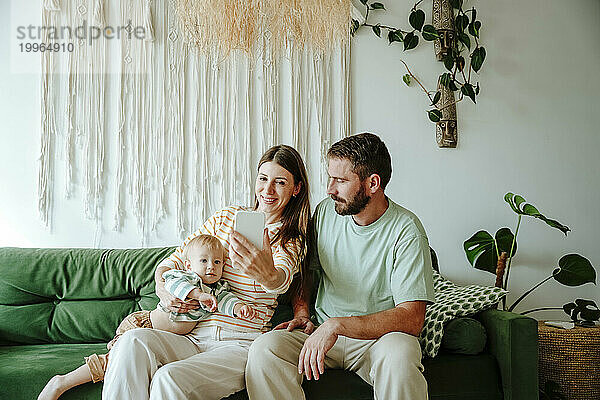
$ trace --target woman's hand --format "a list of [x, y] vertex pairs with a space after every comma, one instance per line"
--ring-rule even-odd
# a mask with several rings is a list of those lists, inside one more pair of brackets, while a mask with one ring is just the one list
[[289, 321], [281, 323], [272, 329], [276, 330], [281, 329], [285, 329], [288, 331], [292, 331], [295, 329], [303, 329], [303, 332], [310, 335], [315, 329], [313, 322], [308, 317], [304, 316], [298, 316], [293, 319]]
[[181, 313], [186, 313], [192, 310], [198, 309], [200, 306], [199, 301], [191, 299], [187, 301], [183, 301], [177, 298], [165, 289], [164, 284], [164, 280], [162, 277], [162, 273], [172, 268], [158, 266], [156, 273], [156, 293], [162, 303], [169, 311]]
[[233, 230], [230, 236], [230, 241], [229, 256], [233, 266], [268, 289], [275, 289], [282, 285], [285, 278], [285, 273], [281, 270], [275, 268], [267, 229], [265, 228], [263, 238], [263, 250], [260, 250], [241, 234]]

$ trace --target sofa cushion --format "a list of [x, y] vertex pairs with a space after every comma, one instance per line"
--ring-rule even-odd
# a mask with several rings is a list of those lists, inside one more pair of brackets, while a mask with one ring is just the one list
[[446, 354], [441, 354], [434, 358], [423, 359], [424, 370], [424, 375], [428, 383], [429, 400], [503, 400], [500, 372], [495, 357], [487, 353], [476, 355]]
[[129, 313], [136, 310], [154, 308], [158, 301], [154, 291], [154, 270], [157, 264], [172, 252], [174, 248], [132, 249], [123, 250], [79, 249], [42, 249], [0, 248], [0, 344], [83, 343], [106, 342], [111, 339], [118, 324]]
[[[100, 354], [106, 350], [105, 344], [58, 344], [54, 345], [34, 345], [0, 346], [0, 399], [35, 399], [47, 381], [55, 374], [63, 374], [83, 364], [83, 357], [95, 353]], [[477, 400], [481, 399], [492, 400], [502, 399], [498, 368], [494, 357], [488, 354], [473, 356], [450, 354], [440, 354], [437, 358], [424, 360], [425, 376], [428, 382], [429, 400]], [[331, 400], [340, 399], [373, 399], [373, 388], [352, 372], [331, 369], [326, 372], [319, 381], [305, 381], [303, 385], [308, 399], [326, 399]], [[68, 391], [62, 396], [60, 400], [98, 400], [101, 396], [102, 384], [88, 383]], [[246, 399], [245, 391], [230, 397], [229, 399]], [[477, 374], [477, 379], [473, 379], [474, 370]]]
[[[498, 368], [495, 358], [488, 354], [472, 356], [453, 354], [441, 354], [437, 357], [432, 359], [424, 359], [423, 364], [425, 369], [424, 374], [428, 384], [429, 400], [502, 400], [502, 394]], [[340, 370], [326, 370], [325, 374], [317, 381], [305, 381], [303, 385], [305, 390], [307, 399], [343, 400], [348, 399], [373, 399], [373, 389], [357, 375], [351, 372]], [[477, 379], [472, 378], [476, 372]]]
[[427, 307], [424, 326], [419, 338], [424, 354], [430, 357], [435, 357], [439, 350], [444, 332], [444, 324], [457, 317], [471, 315], [497, 304], [500, 299], [505, 296], [508, 292], [501, 288], [472, 285], [461, 287], [442, 277], [438, 272], [434, 271], [433, 275], [435, 294], [435, 303]]
[[454, 319], [447, 323], [444, 329], [444, 333], [442, 340], [441, 349], [446, 352], [451, 353], [473, 355], [479, 354], [484, 350], [487, 338], [485, 329], [481, 323], [475, 319], [466, 317], [463, 317]]
[[[58, 374], [64, 374], [83, 364], [85, 356], [95, 353], [101, 354], [106, 352], [106, 343], [101, 344], [55, 344], [33, 345], [0, 346], [0, 399], [36, 399], [43, 387], [52, 376]], [[90, 399], [98, 400], [101, 396], [102, 384], [95, 384], [89, 383], [68, 391], [59, 399], [64, 400], [85, 400]]]

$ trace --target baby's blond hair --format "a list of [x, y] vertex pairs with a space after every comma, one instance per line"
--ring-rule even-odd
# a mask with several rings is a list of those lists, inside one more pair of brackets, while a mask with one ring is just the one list
[[226, 252], [224, 247], [220, 240], [214, 236], [205, 234], [201, 234], [191, 239], [185, 246], [183, 250], [183, 255], [186, 261], [189, 259], [189, 254], [192, 249], [197, 249], [203, 247], [207, 247], [209, 250], [219, 252], [225, 257]]

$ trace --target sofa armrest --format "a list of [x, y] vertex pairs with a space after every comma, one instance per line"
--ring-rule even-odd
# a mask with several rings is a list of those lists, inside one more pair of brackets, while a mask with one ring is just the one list
[[476, 317], [485, 327], [488, 339], [486, 348], [497, 360], [501, 374], [504, 400], [525, 400], [538, 399], [538, 339], [537, 320], [510, 312], [491, 309], [479, 313]]

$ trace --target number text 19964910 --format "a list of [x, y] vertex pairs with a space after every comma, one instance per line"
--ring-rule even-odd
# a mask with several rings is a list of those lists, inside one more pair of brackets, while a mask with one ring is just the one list
[[33, 42], [33, 43], [28, 42], [26, 43], [20, 43], [19, 46], [21, 52], [44, 52], [48, 51], [53, 52], [73, 52], [74, 48], [74, 43], [54, 43], [50, 44]]

